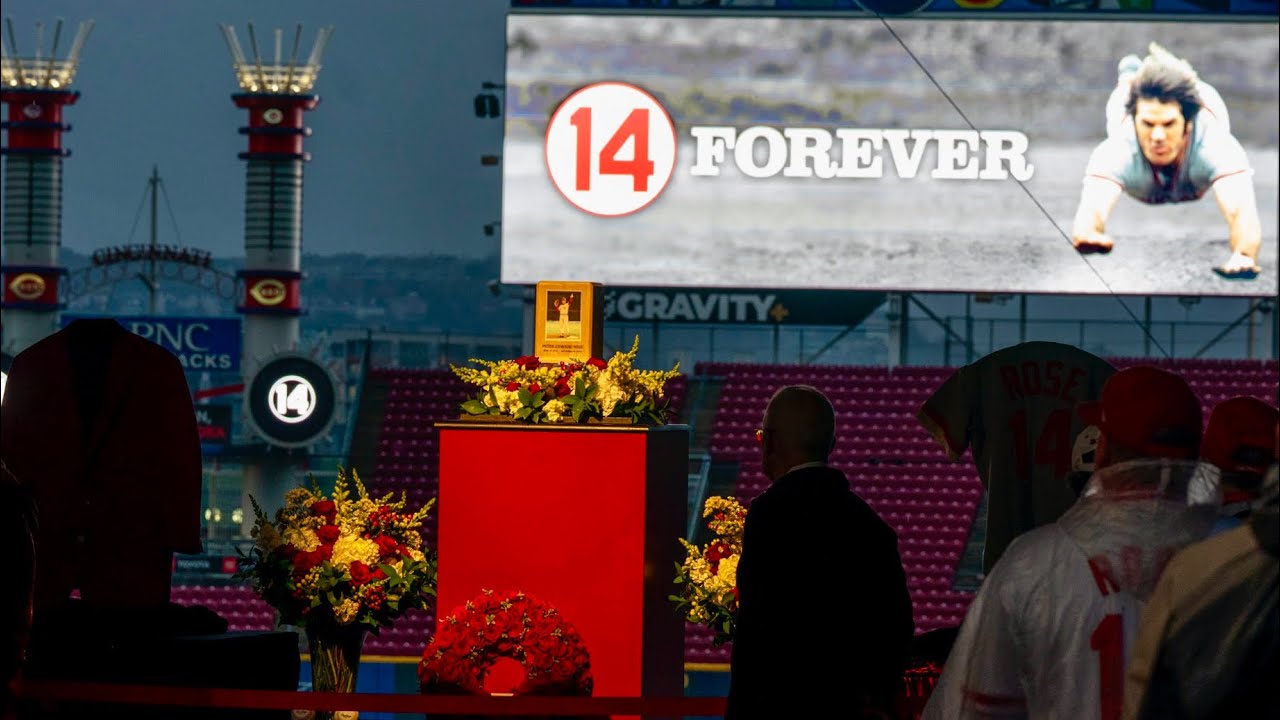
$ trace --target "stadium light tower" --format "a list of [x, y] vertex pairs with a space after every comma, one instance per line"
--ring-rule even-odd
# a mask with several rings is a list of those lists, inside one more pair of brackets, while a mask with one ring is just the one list
[[300, 61], [301, 23], [296, 27], [288, 57], [283, 56], [283, 30], [274, 30], [274, 55], [263, 58], [253, 24], [246, 25], [251, 55], [246, 55], [233, 26], [220, 25], [232, 57], [235, 76], [241, 91], [231, 97], [236, 106], [248, 110], [250, 122], [239, 131], [248, 137], [248, 151], [238, 154], [247, 164], [245, 195], [245, 266], [241, 272], [244, 290], [238, 310], [245, 315], [242, 363], [247, 378], [273, 353], [297, 349], [299, 337], [302, 225], [303, 164], [311, 158], [303, 149], [303, 141], [311, 132], [303, 123], [303, 113], [316, 108], [320, 98], [311, 92], [319, 75], [321, 57], [334, 30], [330, 27], [320, 29], [309, 55]]
[[83, 47], [93, 27], [93, 21], [82, 22], [64, 58], [57, 57], [63, 37], [63, 19], [55, 21], [50, 47], [46, 56], [43, 24], [38, 22], [35, 54], [24, 56], [19, 53], [12, 20], [6, 18], [0, 60], [0, 101], [8, 105], [7, 119], [1, 125], [7, 132], [7, 142], [0, 150], [4, 158], [4, 216], [2, 230], [5, 259], [1, 271], [3, 278], [3, 299], [0, 303], [0, 325], [3, 329], [3, 351], [14, 355], [57, 330], [61, 308], [59, 282], [66, 270], [58, 264], [61, 239], [62, 159], [71, 153], [62, 147], [62, 133], [72, 128], [62, 120], [63, 106], [74, 104], [81, 94], [71, 89]]
[[[241, 370], [244, 379], [247, 417], [252, 418], [255, 377], [283, 353], [298, 351], [300, 335], [303, 164], [310, 159], [302, 145], [311, 130], [303, 125], [304, 113], [317, 107], [320, 98], [312, 93], [320, 68], [321, 57], [333, 31], [322, 27], [306, 60], [298, 60], [303, 26], [297, 25], [288, 57], [283, 56], [283, 32], [274, 30], [274, 56], [264, 59], [252, 24], [246, 25], [251, 56], [245, 55], [234, 27], [220, 25], [232, 57], [239, 92], [231, 96], [236, 106], [248, 110], [248, 124], [239, 131], [248, 137], [248, 151], [238, 155], [246, 164], [244, 244], [246, 261], [240, 273], [244, 290], [237, 310], [244, 315]], [[268, 453], [245, 460], [242, 490], [242, 507], [249, 507], [249, 497], [274, 498], [263, 507], [273, 513], [294, 479], [288, 461]], [[314, 412], [314, 387], [297, 398], [304, 417]], [[246, 429], [245, 438], [270, 440], [255, 420], [256, 433]], [[282, 412], [295, 410], [292, 399], [275, 409]], [[291, 399], [286, 376], [276, 382]], [[247, 533], [252, 519], [247, 512], [242, 529]]]

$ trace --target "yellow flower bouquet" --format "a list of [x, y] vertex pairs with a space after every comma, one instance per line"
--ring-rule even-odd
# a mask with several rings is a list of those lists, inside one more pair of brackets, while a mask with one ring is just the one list
[[666, 424], [665, 382], [679, 375], [679, 364], [667, 371], [638, 370], [633, 366], [639, 345], [638, 335], [629, 352], [618, 352], [607, 362], [599, 358], [590, 358], [582, 362], [543, 363], [537, 356], [524, 356], [513, 360], [493, 361], [469, 359], [480, 368], [450, 366], [454, 373], [463, 381], [482, 388], [476, 396], [462, 403], [461, 410], [469, 416], [503, 416], [530, 423], [570, 421], [580, 423], [607, 418], [625, 418], [636, 424]]
[[715, 632], [713, 643], [717, 646], [733, 639], [738, 598], [737, 583], [737, 568], [742, 548], [743, 528], [746, 510], [736, 499], [712, 495], [705, 501], [702, 517], [710, 519], [707, 525], [714, 535], [713, 539], [704, 546], [697, 546], [685, 539], [679, 539], [686, 551], [686, 559], [676, 566], [675, 583], [682, 586], [679, 593], [669, 596], [688, 622], [707, 626]]
[[256, 520], [252, 533], [255, 545], [240, 558], [239, 577], [249, 580], [259, 595], [279, 613], [279, 623], [309, 628], [329, 629], [349, 625], [367, 626], [370, 630], [389, 625], [407, 610], [424, 607], [435, 591], [435, 561], [427, 555], [419, 531], [435, 500], [416, 510], [407, 509], [405, 499], [394, 500], [391, 493], [379, 499], [371, 498], [354, 470], [349, 478], [340, 467], [332, 497], [326, 497], [315, 482], [286, 492], [284, 507], [270, 518], [252, 497]]

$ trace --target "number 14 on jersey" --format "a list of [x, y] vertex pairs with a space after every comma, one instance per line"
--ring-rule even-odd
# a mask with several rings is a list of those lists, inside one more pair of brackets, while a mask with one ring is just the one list
[[545, 142], [547, 168], [553, 184], [570, 203], [588, 214], [607, 217], [626, 215], [642, 209], [655, 200], [669, 182], [675, 166], [676, 144], [674, 124], [666, 111], [650, 94], [635, 86], [617, 82], [601, 82], [581, 88], [568, 97], [553, 114], [547, 126]]

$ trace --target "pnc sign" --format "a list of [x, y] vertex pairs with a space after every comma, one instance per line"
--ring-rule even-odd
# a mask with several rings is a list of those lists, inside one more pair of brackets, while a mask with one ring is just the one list
[[[112, 318], [127, 330], [159, 345], [177, 356], [185, 371], [239, 372], [242, 342], [242, 326], [240, 318], [194, 317], [117, 316]], [[61, 319], [63, 327], [78, 319], [91, 316], [64, 314]]]

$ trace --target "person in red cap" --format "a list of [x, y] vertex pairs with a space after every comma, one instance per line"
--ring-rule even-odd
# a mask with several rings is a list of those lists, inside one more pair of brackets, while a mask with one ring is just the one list
[[1022, 534], [1009, 547], [984, 582], [970, 608], [922, 718], [1054, 717], [1087, 720], [1118, 719], [1124, 700], [1126, 653], [1137, 631], [1140, 608], [1154, 588], [1164, 564], [1179, 549], [1207, 535], [1217, 514], [1217, 504], [1196, 505], [1189, 501], [1188, 489], [1198, 463], [1202, 423], [1200, 402], [1182, 377], [1145, 365], [1118, 371], [1104, 384], [1099, 401], [1078, 407], [1079, 415], [1100, 432], [1093, 459], [1095, 467], [1077, 502], [1055, 522]]
[[1238, 526], [1249, 515], [1253, 505], [1258, 499], [1263, 478], [1277, 458], [1276, 437], [1280, 420], [1280, 411], [1255, 397], [1239, 396], [1222, 401], [1212, 409], [1204, 437], [1202, 461], [1217, 468], [1221, 473], [1221, 485], [1223, 493], [1222, 522], [1217, 529], [1227, 529]]
[[1181, 377], [1155, 367], [1137, 366], [1118, 373], [1105, 384], [1099, 401], [1080, 405], [1078, 412], [1087, 423], [1097, 426], [1101, 432], [1097, 452], [1096, 467], [1141, 458], [1169, 458], [1192, 460], [1198, 457], [1201, 438], [1202, 415], [1199, 400]]

